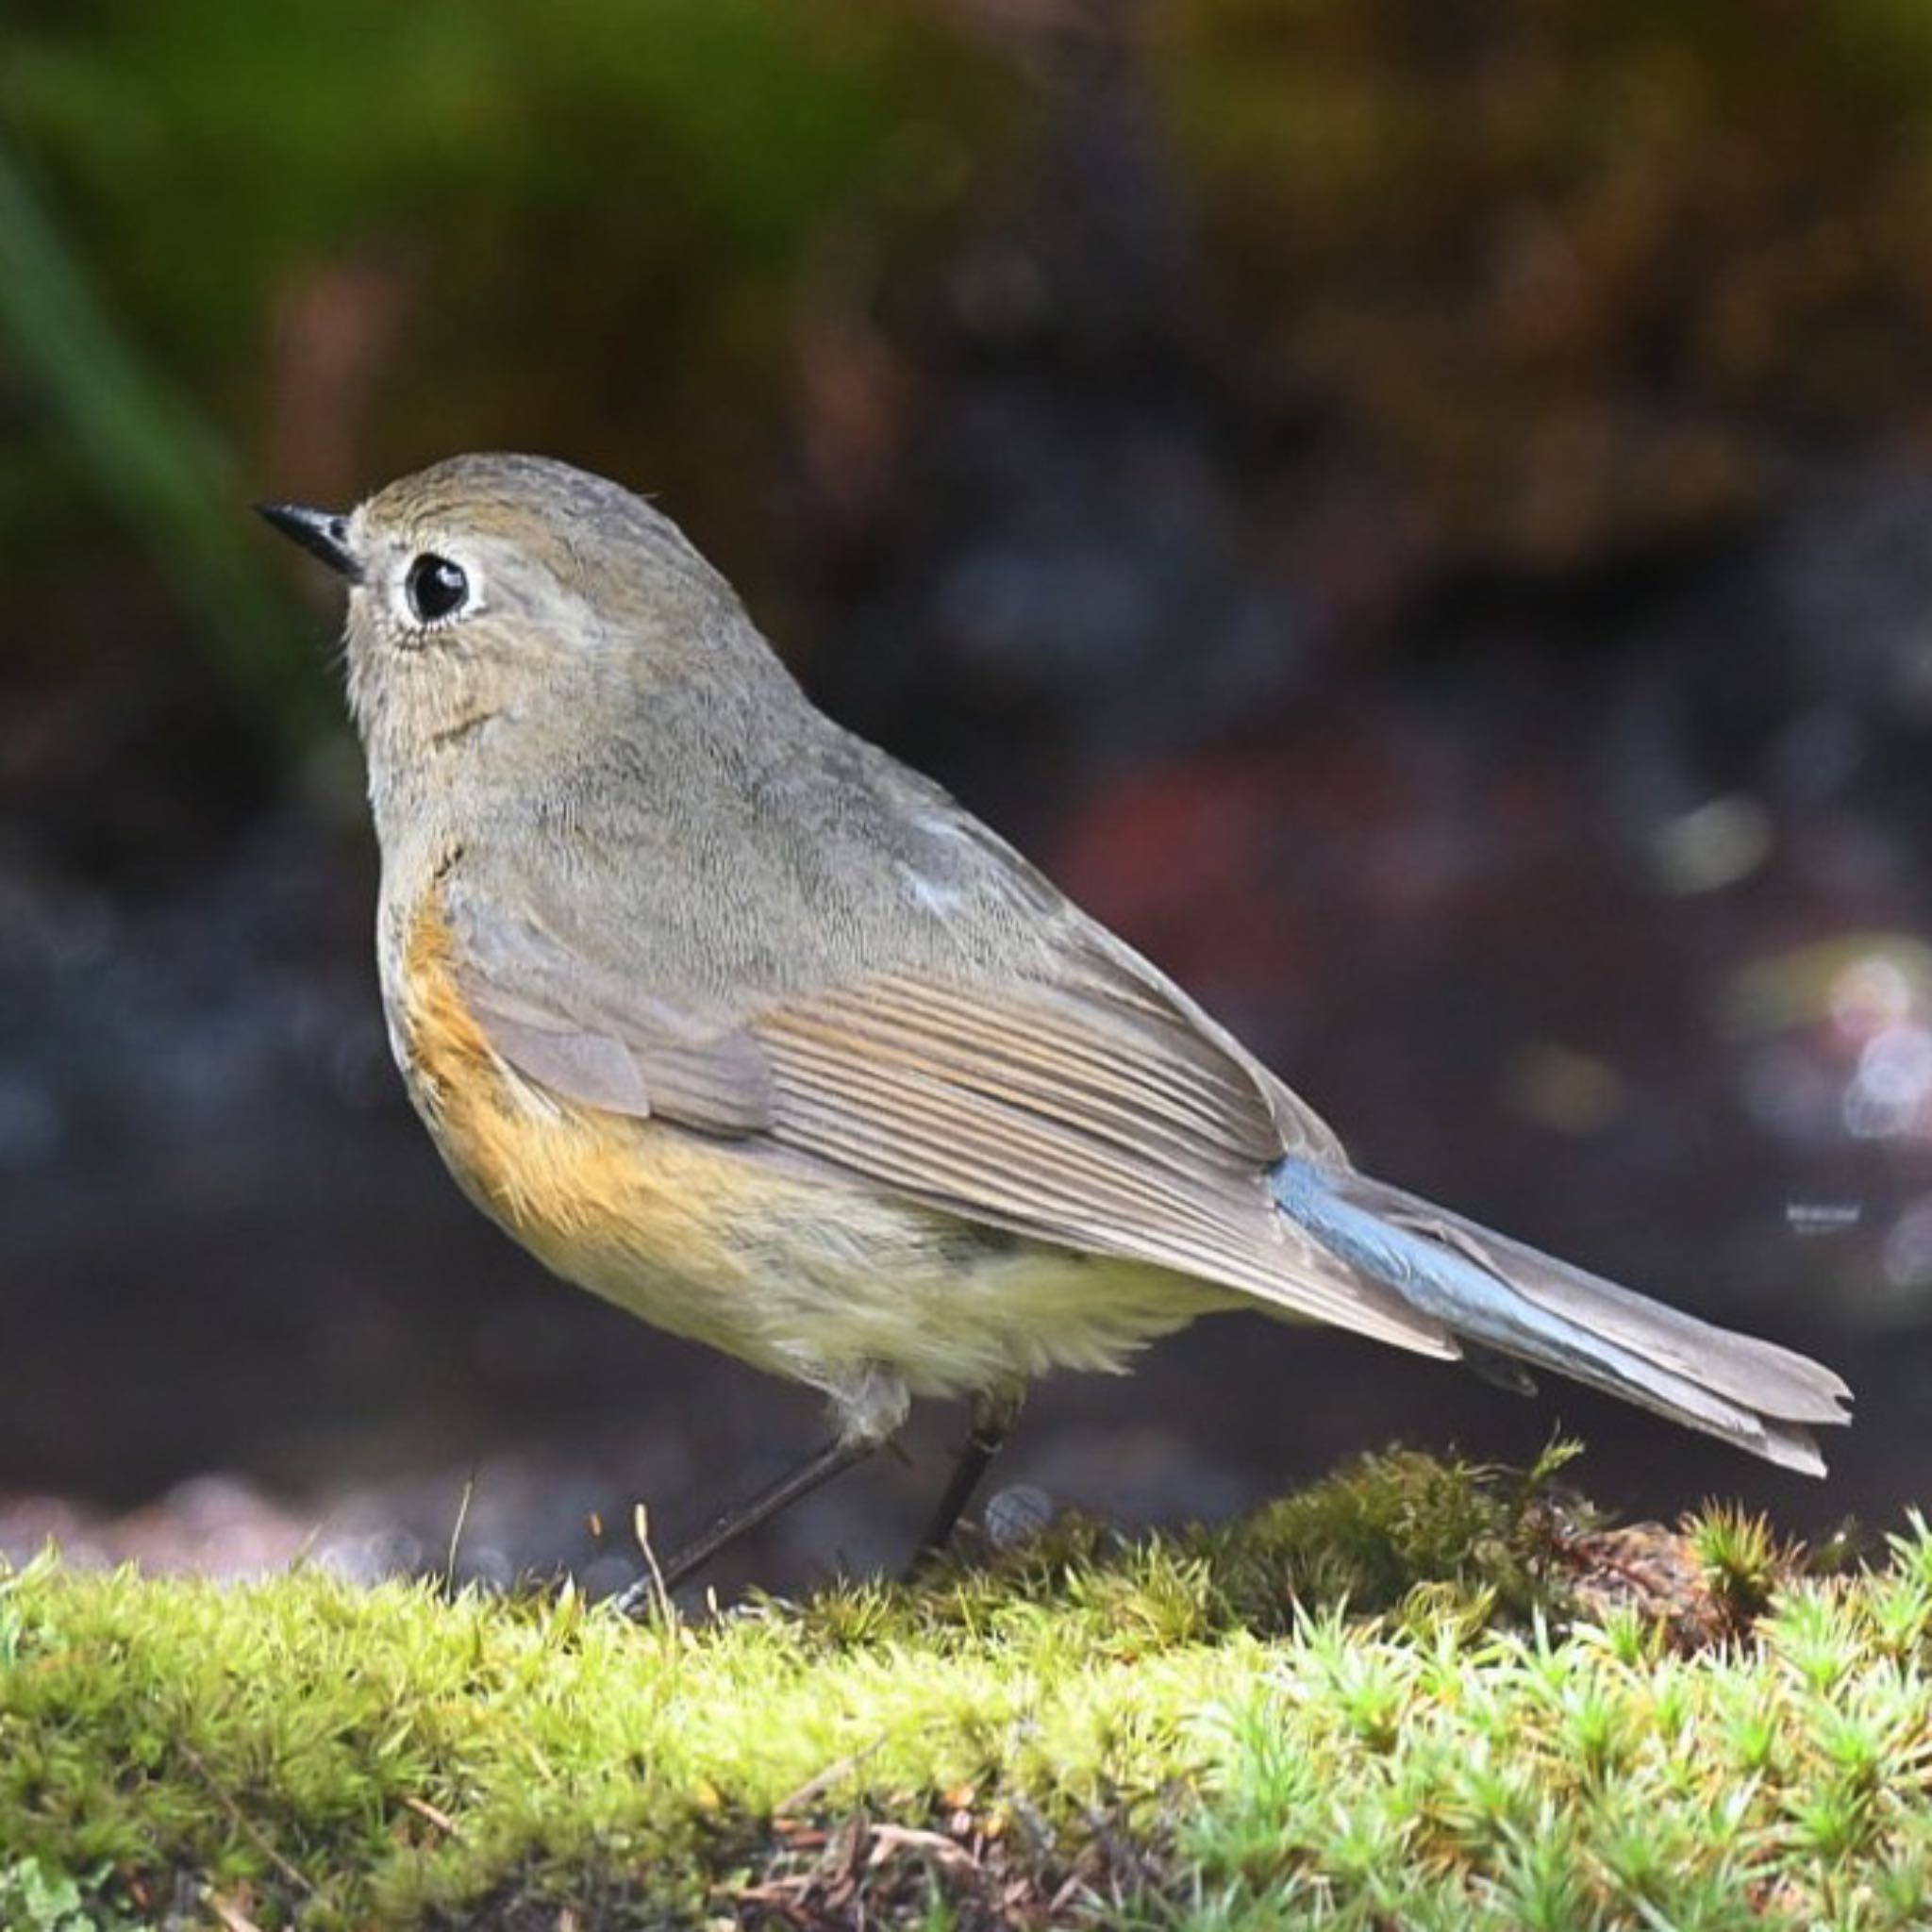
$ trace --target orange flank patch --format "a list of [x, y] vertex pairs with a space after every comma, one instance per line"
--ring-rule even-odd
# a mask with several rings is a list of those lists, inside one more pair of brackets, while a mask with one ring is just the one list
[[743, 1266], [740, 1242], [730, 1239], [766, 1190], [743, 1156], [660, 1124], [573, 1104], [508, 1072], [464, 1001], [454, 968], [453, 941], [434, 892], [411, 924], [406, 953], [400, 1032], [411, 1094], [453, 1174], [495, 1220], [559, 1274], [625, 1301], [630, 1277], [647, 1272], [692, 1279], [729, 1275]]

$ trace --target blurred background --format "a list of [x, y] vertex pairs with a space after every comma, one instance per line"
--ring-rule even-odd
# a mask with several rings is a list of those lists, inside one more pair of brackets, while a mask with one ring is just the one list
[[[462, 1203], [409, 1114], [386, 1054], [372, 962], [373, 852], [336, 689], [339, 589], [248, 514], [258, 497], [346, 505], [391, 475], [462, 448], [547, 451], [650, 491], [727, 573], [823, 704], [940, 778], [1207, 1002], [1339, 1124], [1364, 1166], [1690, 1307], [1824, 1355], [1857, 1386], [1860, 1419], [1816, 1486], [1563, 1386], [1531, 1402], [1366, 1343], [1226, 1316], [1151, 1353], [1138, 1376], [1041, 1387], [999, 1477], [1132, 1524], [1228, 1512], [1390, 1440], [1527, 1459], [1558, 1424], [1591, 1441], [1581, 1484], [1626, 1513], [1741, 1494], [1794, 1529], [1894, 1517], [1932, 1478], [1932, 22], [1923, 0], [348, 0], [268, 13], [245, 0], [7, 0], [0, 95], [0, 1547], [245, 1571], [310, 1547], [360, 1574], [443, 1563], [467, 1488], [459, 1572], [628, 1576], [635, 1501], [667, 1547], [818, 1440], [816, 1402], [559, 1288]], [[719, 1570], [777, 1586], [904, 1554], [964, 1424], [946, 1410]]]

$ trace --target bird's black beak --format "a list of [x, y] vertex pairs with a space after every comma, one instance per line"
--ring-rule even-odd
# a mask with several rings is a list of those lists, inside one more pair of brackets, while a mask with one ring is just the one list
[[352, 584], [360, 582], [362, 572], [347, 544], [347, 516], [294, 504], [258, 504], [257, 510], [273, 526], [327, 565], [330, 569]]

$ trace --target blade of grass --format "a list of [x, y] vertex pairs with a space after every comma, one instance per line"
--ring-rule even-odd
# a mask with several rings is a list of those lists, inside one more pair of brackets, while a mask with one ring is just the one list
[[101, 492], [142, 543], [185, 606], [216, 672], [289, 756], [301, 752], [332, 716], [324, 680], [260, 556], [244, 490], [212, 431], [121, 332], [89, 286], [82, 266], [14, 158], [0, 145], [0, 330], [28, 382], [42, 399], [56, 431], [67, 437]]

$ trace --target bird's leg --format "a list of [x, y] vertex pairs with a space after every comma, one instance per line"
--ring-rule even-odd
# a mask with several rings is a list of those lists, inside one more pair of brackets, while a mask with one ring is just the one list
[[871, 1435], [841, 1435], [739, 1507], [720, 1517], [708, 1531], [680, 1550], [661, 1571], [647, 1573], [630, 1585], [616, 1599], [616, 1607], [625, 1616], [640, 1617], [661, 1588], [668, 1592], [698, 1572], [731, 1542], [872, 1455], [887, 1437]]
[[976, 1395], [973, 1401], [969, 1434], [934, 1515], [913, 1556], [911, 1570], [914, 1574], [944, 1552], [966, 1507], [1019, 1415], [1024, 1400], [1024, 1385], [1013, 1385]]

